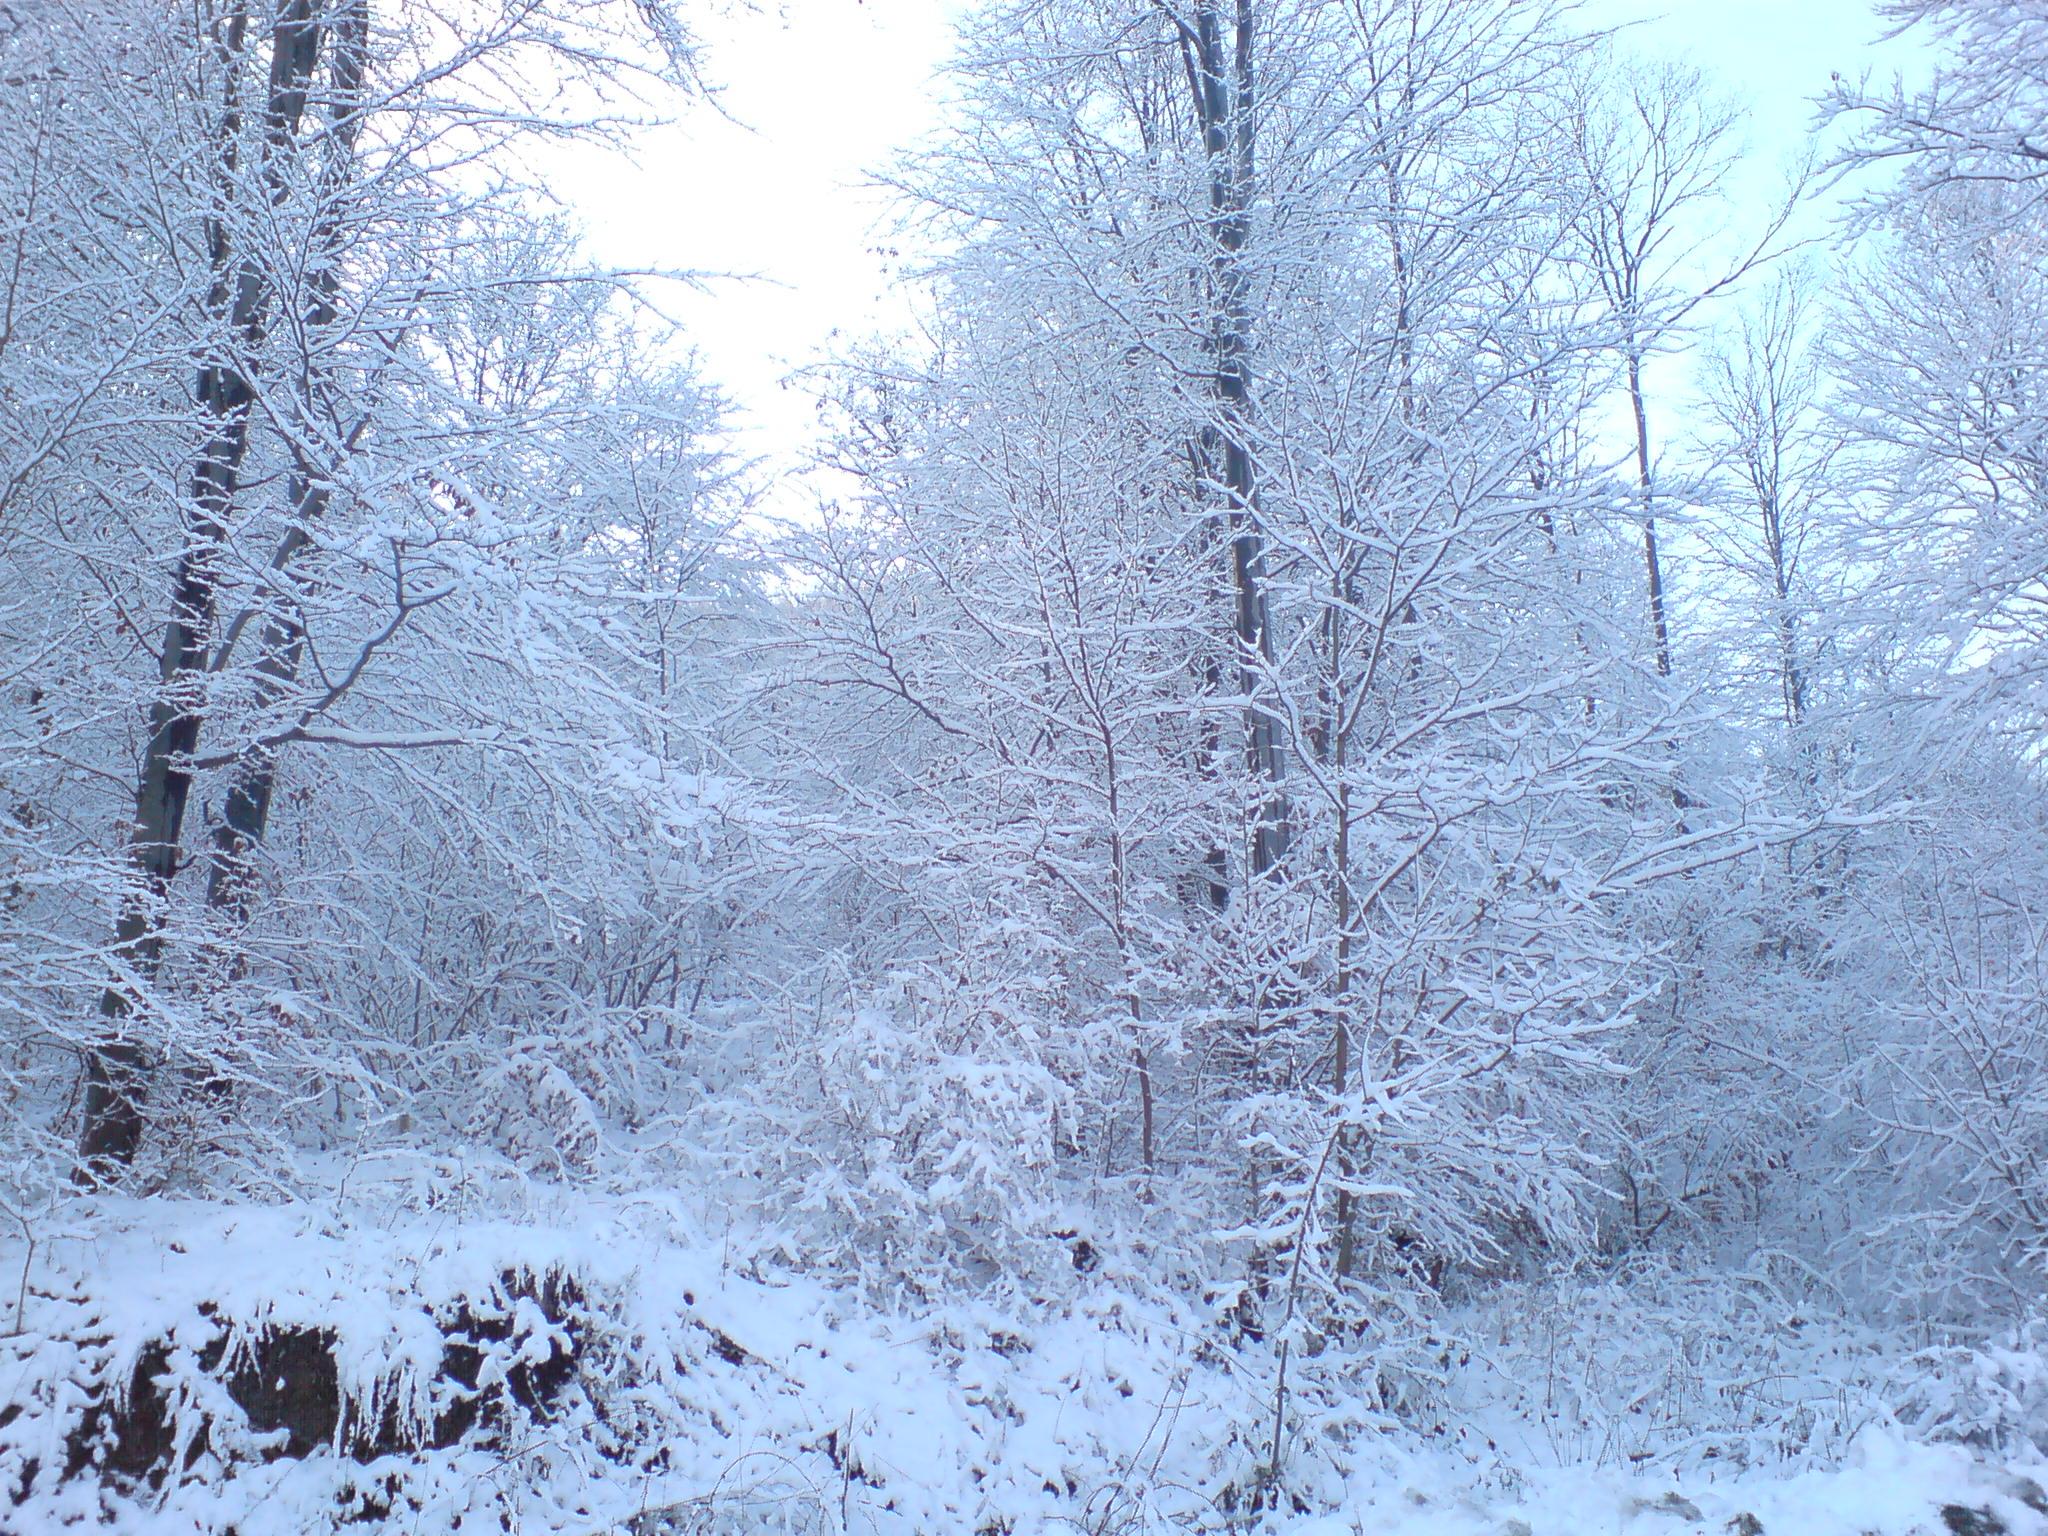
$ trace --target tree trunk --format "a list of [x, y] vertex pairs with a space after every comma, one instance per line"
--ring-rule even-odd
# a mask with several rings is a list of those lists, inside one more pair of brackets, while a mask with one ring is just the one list
[[[130, 989], [149, 983], [161, 963], [170, 889], [179, 867], [183, 826], [193, 778], [188, 762], [197, 747], [203, 715], [209, 640], [217, 609], [223, 551], [248, 445], [253, 360], [266, 332], [272, 293], [265, 272], [250, 258], [236, 259], [225, 214], [216, 214], [207, 235], [213, 279], [207, 309], [224, 325], [225, 350], [200, 370], [195, 394], [212, 428], [192, 473], [185, 544], [177, 565], [129, 843], [134, 882], [117, 921], [115, 951], [127, 974], [101, 994], [101, 1036], [87, 1054], [79, 1154], [79, 1178], [89, 1184], [134, 1161], [144, 1133], [143, 1101], [152, 1067], [147, 1051], [124, 1025], [135, 1002]], [[273, 198], [279, 194], [277, 163], [297, 131], [319, 45], [319, 26], [311, 14], [312, 0], [285, 0], [273, 33], [263, 126], [266, 184]], [[228, 202], [236, 196], [241, 120], [237, 86], [247, 15], [239, 9], [216, 34], [227, 67], [228, 95], [220, 126], [220, 196]]]
[[[265, 839], [276, 779], [278, 748], [254, 746], [232, 776], [213, 841], [207, 896], [208, 908], [237, 927], [248, 921], [253, 890], [253, 852]], [[361, 125], [359, 117], [367, 62], [368, 0], [354, 0], [334, 26], [332, 125], [338, 152], [323, 181], [328, 199], [340, 194]], [[304, 652], [304, 627], [287, 611], [265, 619], [256, 666], [258, 711], [273, 705], [295, 686]], [[325, 521], [332, 497], [330, 482], [301, 454], [289, 490], [295, 520], [271, 565], [282, 585], [290, 585], [295, 558], [311, 541], [311, 530]], [[339, 214], [326, 209], [315, 236], [326, 257], [314, 281], [314, 298], [306, 319], [309, 333], [319, 336], [337, 320]]]
[[1276, 872], [1288, 851], [1290, 815], [1284, 788], [1285, 751], [1280, 720], [1262, 701], [1274, 652], [1254, 463], [1249, 442], [1254, 405], [1250, 385], [1251, 324], [1245, 258], [1255, 160], [1253, 0], [1236, 0], [1233, 45], [1226, 60], [1220, 0], [1204, 0], [1197, 10], [1193, 87], [1209, 172], [1208, 207], [1212, 257], [1211, 347], [1218, 418], [1208, 435], [1212, 471], [1219, 466], [1231, 531], [1230, 552], [1241, 682], [1246, 700], [1247, 756], [1253, 775], [1267, 787], [1250, 849], [1250, 875], [1257, 880]]
[[[253, 890], [253, 850], [264, 841], [275, 784], [277, 747], [254, 746], [236, 767], [223, 801], [221, 820], [214, 830], [207, 889], [207, 908], [237, 927], [248, 920]], [[304, 626], [290, 614], [267, 617], [260, 640], [261, 653], [256, 666], [258, 710], [271, 706], [295, 684], [304, 650]], [[302, 529], [324, 510], [328, 498], [324, 488], [314, 490], [302, 476], [294, 476], [294, 491], [302, 522], [290, 532], [272, 567], [284, 577], [294, 556], [309, 541]]]
[[1641, 377], [1641, 360], [1632, 350], [1627, 361], [1627, 378], [1635, 429], [1639, 493], [1641, 498], [1649, 607], [1656, 669], [1661, 677], [1671, 677], [1673, 670], [1664, 588], [1654, 514], [1654, 491], [1646, 404]]

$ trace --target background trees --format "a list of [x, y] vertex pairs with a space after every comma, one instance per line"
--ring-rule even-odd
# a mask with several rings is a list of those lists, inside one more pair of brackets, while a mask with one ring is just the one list
[[[1975, 1323], [2034, 1298], [2042, 1212], [2039, 1135], [2043, 240], [2028, 15], [1957, 4], [1896, 9], [1983, 54], [1917, 96], [1840, 96], [1866, 198], [1833, 261], [1766, 272], [1777, 220], [1715, 240], [1699, 227], [1736, 155], [1727, 115], [1695, 77], [1636, 65], [1521, 0], [1018, 1], [991, 7], [966, 36], [959, 121], [898, 179], [930, 250], [918, 337], [854, 347], [830, 375], [832, 504], [794, 530], [756, 525], [747, 471], [721, 452], [722, 407], [624, 279], [590, 269], [518, 171], [534, 135], [604, 135], [622, 96], [688, 75], [674, 20], [623, 5], [485, 8], [463, 29], [346, 0], [180, 10], [111, 0], [8, 20], [0, 45], [0, 171], [0, 1024], [9, 1147], [37, 1177], [278, 1194], [324, 1171], [318, 1152], [447, 1154], [532, 1178], [687, 1184], [755, 1217], [803, 1261], [928, 1296], [964, 1281], [1041, 1296], [1090, 1261], [1197, 1298], [1219, 1329], [1286, 1369], [1349, 1372], [1458, 1289], [1520, 1270], [1622, 1262], [1784, 1264], [1876, 1313]], [[1663, 518], [1689, 562], [1682, 605], [1646, 532]]]
[[[1607, 1072], [1597, 1040], [1625, 1019], [1642, 966], [1620, 900], [1652, 855], [1631, 781], [1670, 722], [1645, 694], [1608, 600], [1626, 578], [1604, 529], [1613, 504], [1582, 433], [1605, 382], [1612, 329], [1562, 257], [1572, 226], [1558, 214], [1574, 43], [1528, 11], [1241, 8], [1226, 50], [1219, 17], [1032, 5], [996, 16], [971, 57], [972, 127], [917, 188], [960, 241], [934, 275], [940, 308], [927, 356], [876, 358], [851, 372], [841, 462], [861, 479], [866, 510], [797, 545], [810, 596], [796, 646], [799, 686], [850, 701], [817, 738], [833, 755], [850, 876], [919, 921], [880, 947], [866, 928], [848, 957], [893, 975], [911, 953], [986, 1023], [934, 1070], [1008, 1077], [1030, 1062], [1040, 1088], [1005, 1101], [1036, 1124], [1034, 1164], [1120, 1175], [1135, 1194], [1225, 1225], [1246, 1327], [1310, 1326], [1460, 1259], [1486, 1265], [1580, 1227], [1585, 1124], [1571, 1084]], [[912, 1118], [919, 1147], [942, 1146], [913, 1185], [948, 1190], [980, 1127]], [[1056, 1204], [1038, 1184], [1024, 1207], [1050, 1228]], [[1213, 132], [1220, 110], [1253, 115]]]

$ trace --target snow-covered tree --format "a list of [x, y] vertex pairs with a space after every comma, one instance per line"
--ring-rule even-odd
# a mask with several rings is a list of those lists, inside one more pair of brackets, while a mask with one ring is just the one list
[[[0, 363], [5, 398], [9, 585], [37, 596], [10, 609], [9, 736], [21, 746], [11, 829], [24, 861], [19, 929], [7, 970], [33, 992], [19, 1025], [26, 1050], [84, 1053], [82, 1166], [97, 1177], [135, 1159], [155, 1103], [173, 1119], [186, 1086], [219, 1103], [251, 1083], [290, 1093], [373, 1069], [310, 1022], [276, 972], [253, 966], [249, 934], [274, 822], [316, 824], [349, 785], [404, 755], [414, 784], [430, 753], [498, 745], [548, 774], [575, 771], [521, 735], [554, 686], [540, 657], [592, 626], [606, 602], [642, 618], [689, 596], [652, 568], [637, 578], [649, 602], [624, 602], [632, 558], [605, 516], [573, 533], [548, 498], [577, 429], [601, 421], [615, 436], [606, 493], [626, 502], [619, 465], [668, 463], [651, 495], [681, 498], [705, 548], [719, 518], [674, 451], [713, 426], [701, 406], [603, 342], [625, 300], [527, 212], [508, 148], [535, 135], [603, 136], [617, 111], [605, 98], [687, 67], [682, 31], [659, 7], [485, 6], [455, 32], [424, 12], [387, 15], [361, 0], [206, 5], [177, 13], [110, 1], [27, 12], [5, 34], [8, 204], [12, 294]], [[572, 536], [585, 566], [580, 589], [548, 600], [540, 578], [557, 579]], [[307, 771], [288, 793], [307, 819], [281, 814], [280, 774], [296, 759]], [[527, 683], [491, 696], [489, 654]]]

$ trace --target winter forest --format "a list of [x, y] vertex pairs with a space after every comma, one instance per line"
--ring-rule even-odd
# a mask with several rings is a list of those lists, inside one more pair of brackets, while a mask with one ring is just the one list
[[846, 326], [798, 379], [817, 431], [793, 477], [739, 447], [737, 401], [669, 310], [693, 252], [646, 271], [597, 261], [558, 175], [719, 88], [708, 0], [0, 0], [0, 1531], [698, 1533], [1361, 1532], [1442, 1536], [2022, 1536], [2048, 1532], [2048, 10], [2042, 0], [1878, 0], [1868, 30], [1912, 49], [1900, 75], [1813, 72], [1805, 141], [1754, 143], [1730, 83], [1552, 0], [988, 0], [961, 9], [942, 125], [878, 176], [911, 323]]

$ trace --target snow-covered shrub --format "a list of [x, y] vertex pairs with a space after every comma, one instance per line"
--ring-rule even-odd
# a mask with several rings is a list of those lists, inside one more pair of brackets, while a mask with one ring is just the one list
[[1048, 1241], [1066, 1197], [1061, 1176], [1076, 1130], [1076, 1099], [1064, 1048], [1020, 994], [983, 990], [927, 971], [901, 974], [809, 1013], [784, 1012], [753, 1049], [752, 1078], [710, 1106], [720, 1121], [730, 1172], [762, 1181], [757, 1201], [770, 1220], [802, 1235], [797, 1250], [832, 1268], [918, 1288], [962, 1269], [998, 1283], [1010, 1279], [1021, 1254], [1036, 1250], [1041, 1263], [1058, 1247]]
[[573, 1178], [596, 1170], [604, 1149], [604, 1133], [597, 1106], [569, 1070], [555, 1060], [548, 1042], [515, 1047], [475, 1084], [474, 1110], [465, 1132], [545, 1176]]
[[1911, 1354], [1896, 1372], [1900, 1379], [1893, 1396], [1893, 1410], [1901, 1423], [1930, 1439], [1954, 1441], [1987, 1452], [2020, 1459], [2048, 1455], [2048, 1322], [2036, 1316], [1982, 1343], [1930, 1347]]

